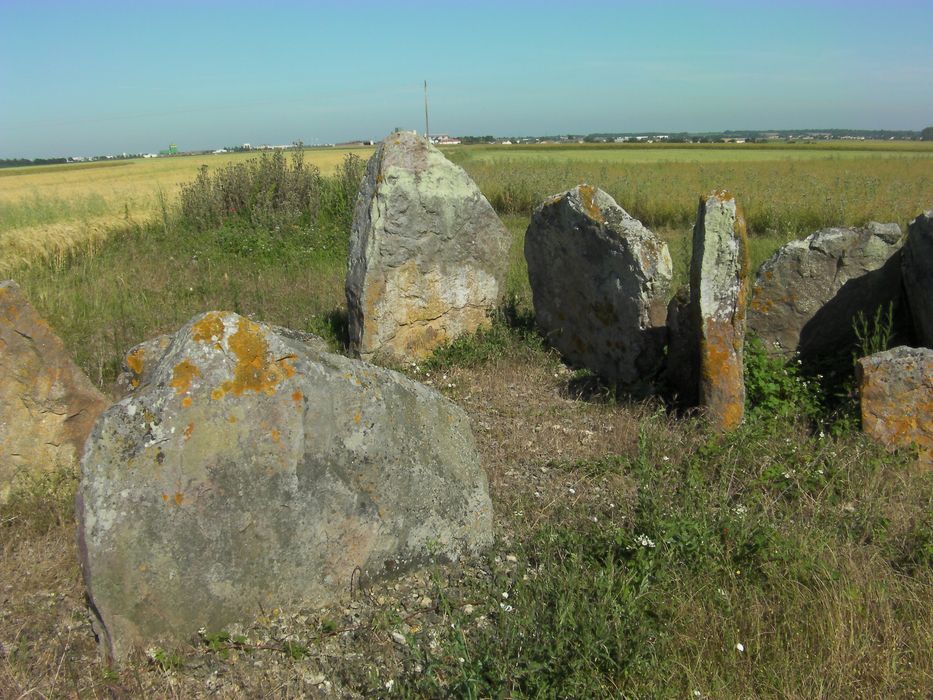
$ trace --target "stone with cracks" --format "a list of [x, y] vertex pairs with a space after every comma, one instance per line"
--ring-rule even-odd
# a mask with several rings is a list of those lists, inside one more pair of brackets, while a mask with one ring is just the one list
[[212, 312], [195, 317], [174, 335], [160, 356], [151, 356], [144, 382], [101, 415], [86, 445], [77, 504], [80, 558], [102, 645], [111, 658], [122, 659], [133, 649], [155, 644], [168, 648], [190, 638], [201, 626], [213, 633], [236, 621], [247, 623], [262, 611], [289, 605], [325, 605], [345, 596], [355, 584], [437, 558], [454, 560], [491, 542], [491, 503], [466, 413], [436, 392], [400, 374], [323, 351], [317, 346], [232, 313]]
[[753, 289], [748, 316], [748, 328], [761, 338], [767, 350], [790, 357], [798, 351], [804, 363], [841, 355], [848, 356], [856, 341], [852, 323], [859, 313], [872, 320], [878, 308], [886, 311], [889, 305], [897, 312], [901, 295], [901, 231], [897, 224], [881, 224], [873, 222], [864, 228], [829, 228], [818, 231], [804, 239], [788, 243], [763, 264]]
[[906, 242], [904, 246], [902, 266], [904, 287], [913, 324], [914, 333], [919, 344], [933, 349], [933, 209], [920, 215], [910, 223]]
[[749, 257], [745, 219], [733, 196], [726, 191], [718, 191], [701, 198], [693, 234], [693, 248], [690, 285], [692, 322], [699, 335], [698, 349], [699, 357], [698, 399], [713, 424], [725, 431], [740, 425], [744, 415], [745, 392], [743, 369], [743, 355], [748, 291]]
[[29, 303], [15, 281], [0, 281], [0, 503], [6, 502], [12, 489], [23, 479], [33, 478], [45, 472], [63, 468], [72, 470], [77, 466], [84, 443], [96, 419], [109, 402], [72, 360], [62, 342]]
[[919, 447], [921, 463], [933, 467], [933, 350], [926, 348], [912, 348], [902, 346], [859, 359], [856, 367], [861, 409], [862, 425], [864, 431], [890, 448], [909, 446], [913, 443]]
[[350, 346], [364, 359], [378, 358], [399, 362], [425, 357], [440, 345], [489, 323], [489, 312], [496, 307], [503, 292], [511, 237], [484, 196], [464, 170], [447, 160], [439, 150], [413, 133], [397, 132], [384, 139], [371, 159], [357, 200], [352, 228], [346, 289]]
[[589, 369], [606, 379], [634, 391], [649, 390], [664, 360], [666, 306], [672, 277], [672, 261], [666, 244], [618, 205], [609, 194], [586, 184], [549, 198], [536, 209], [526, 233], [524, 248], [536, 319], [543, 334], [570, 362]]

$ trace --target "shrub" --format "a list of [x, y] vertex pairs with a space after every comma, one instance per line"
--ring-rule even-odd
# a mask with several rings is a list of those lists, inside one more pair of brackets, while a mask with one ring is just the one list
[[279, 150], [244, 162], [229, 164], [212, 173], [204, 165], [194, 181], [182, 188], [180, 200], [182, 221], [198, 230], [218, 229], [227, 249], [237, 254], [266, 256], [284, 241], [296, 242], [305, 248], [345, 252], [347, 235], [352, 221], [353, 209], [365, 163], [355, 154], [348, 154], [334, 177], [323, 177], [315, 166], [305, 165], [303, 152], [299, 147], [290, 160]]

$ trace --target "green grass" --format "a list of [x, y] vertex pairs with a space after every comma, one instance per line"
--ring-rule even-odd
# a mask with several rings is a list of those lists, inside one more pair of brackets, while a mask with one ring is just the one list
[[722, 187], [735, 194], [746, 215], [751, 237], [770, 236], [783, 241], [807, 235], [822, 227], [838, 225], [863, 225], [870, 220], [898, 222], [903, 228], [916, 215], [933, 204], [933, 150], [923, 144], [911, 144], [916, 150], [816, 150], [812, 147], [767, 146], [743, 150], [745, 146], [642, 147], [584, 146], [513, 146], [450, 148], [445, 153], [469, 172], [499, 212], [527, 215], [543, 198], [585, 182], [608, 191], [622, 207], [653, 229], [686, 230], [693, 224], [700, 195]]

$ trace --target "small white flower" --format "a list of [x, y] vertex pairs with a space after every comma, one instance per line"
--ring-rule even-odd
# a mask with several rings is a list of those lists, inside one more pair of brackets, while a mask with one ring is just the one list
[[825, 434], [824, 431], [821, 430], [819, 434], [819, 439], [821, 439], [821, 440], [825, 438]]
[[576, 493], [575, 489], [571, 487], [572, 488], [568, 488], [568, 490], [570, 494], [574, 494]]
[[385, 683], [385, 686], [386, 690], [390, 691], [393, 689], [394, 685], [394, 681], [395, 680], [391, 679]]
[[662, 456], [662, 460], [666, 462], [669, 461], [670, 461], [668, 456], [664, 455], [666, 456]]
[[502, 598], [506, 599], [510, 596], [509, 595], [507, 591], [503, 591], [501, 594]]
[[648, 548], [653, 548], [656, 546], [654, 541], [651, 540], [646, 534], [640, 534], [636, 536], [635, 540], [640, 546]]
[[694, 697], [701, 697], [701, 693], [700, 690], [696, 689], [693, 692]]
[[745, 646], [741, 643], [737, 643], [735, 649], [741, 653], [745, 651]]
[[500, 607], [504, 612], [508, 613], [513, 611], [513, 606], [507, 604], [501, 603], [500, 602]]

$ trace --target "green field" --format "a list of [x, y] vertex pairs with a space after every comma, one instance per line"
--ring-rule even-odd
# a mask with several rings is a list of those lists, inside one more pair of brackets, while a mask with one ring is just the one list
[[[513, 233], [506, 304], [489, 330], [454, 343], [406, 373], [436, 387], [468, 412], [489, 482], [495, 510], [496, 544], [486, 556], [358, 589], [346, 604], [327, 608], [267, 610], [238, 629], [194, 637], [178, 651], [152, 649], [117, 669], [98, 661], [75, 550], [74, 511], [75, 473], [64, 472], [26, 482], [0, 514], [0, 697], [314, 697], [327, 690], [337, 697], [472, 698], [924, 698], [933, 690], [933, 475], [909, 449], [890, 454], [860, 433], [852, 383], [831, 387], [752, 350], [747, 355], [748, 414], [744, 425], [731, 435], [715, 435], [697, 416], [677, 414], [659, 400], [633, 401], [559, 358], [535, 331], [522, 244], [530, 212], [544, 197], [585, 181], [603, 188], [670, 242], [678, 279], [686, 278], [691, 226], [700, 194], [723, 186], [735, 192], [750, 221], [753, 257], [759, 263], [785, 241], [827, 225], [908, 220], [933, 204], [933, 152], [925, 143], [785, 146], [479, 146], [444, 150], [474, 177]], [[197, 225], [173, 195], [146, 217], [133, 215], [103, 232], [93, 246], [68, 246], [57, 255], [7, 259], [8, 270], [96, 384], [110, 392], [122, 356], [133, 344], [178, 327], [201, 310], [228, 309], [267, 322], [321, 334], [337, 352], [345, 351], [344, 280], [353, 183], [342, 182], [336, 165], [318, 193], [324, 211], [270, 230], [239, 214], [215, 226]], [[119, 193], [119, 177], [143, 172], [140, 165], [72, 171], [63, 201], [120, 201], [95, 188], [108, 179]], [[0, 206], [5, 183], [41, 182], [58, 174], [0, 176]], [[81, 173], [93, 173], [90, 189], [81, 190]], [[37, 192], [37, 207], [57, 195]], [[12, 225], [1, 236], [27, 230]]]

